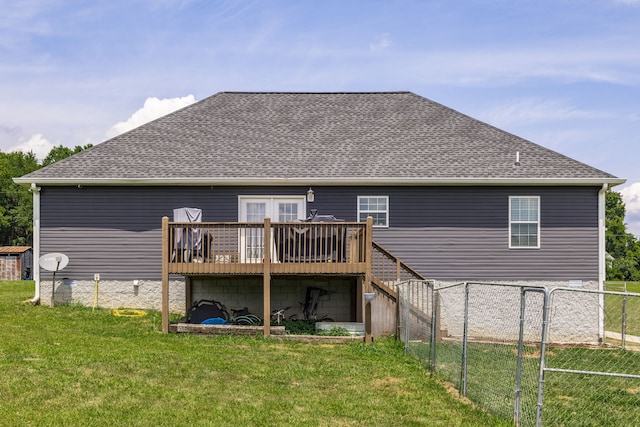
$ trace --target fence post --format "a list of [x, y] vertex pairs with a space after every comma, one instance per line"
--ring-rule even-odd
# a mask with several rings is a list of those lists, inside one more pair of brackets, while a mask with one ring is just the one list
[[514, 423], [517, 427], [519, 425], [521, 386], [522, 363], [524, 334], [525, 314], [525, 309], [526, 299], [525, 288], [521, 288], [520, 313], [518, 347], [517, 360], [516, 383], [515, 397], [514, 402]]
[[411, 283], [410, 281], [406, 283], [405, 289], [406, 288], [404, 305], [405, 309], [404, 313], [405, 317], [404, 321], [405, 329], [405, 352], [409, 352], [410, 328], [410, 305], [412, 289]]
[[469, 294], [469, 284], [467, 281], [465, 285], [464, 318], [463, 329], [463, 340], [462, 359], [461, 380], [461, 384], [462, 396], [466, 397], [467, 389], [467, 364], [468, 336], [468, 316]]
[[622, 347], [625, 351], [626, 349], [626, 309], [627, 303], [626, 305], [627, 300], [626, 289], [626, 281], [625, 284], [625, 295], [623, 295], [622, 308], [622, 328], [621, 333], [622, 337]]
[[550, 292], [545, 288], [540, 291], [543, 293], [543, 318], [541, 338], [540, 356], [539, 363], [538, 392], [536, 416], [536, 427], [542, 427], [542, 417], [545, 374], [545, 359], [547, 336], [548, 332], [549, 316]]
[[438, 340], [439, 328], [438, 324], [439, 298], [437, 291], [436, 292], [431, 284], [429, 286], [432, 303], [431, 335], [430, 341], [431, 349], [431, 361], [430, 372], [433, 374], [436, 370], [436, 344]]

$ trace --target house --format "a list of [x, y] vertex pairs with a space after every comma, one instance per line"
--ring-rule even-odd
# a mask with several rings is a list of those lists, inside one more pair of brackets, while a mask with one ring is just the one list
[[31, 247], [25, 247], [21, 246], [17, 247], [5, 246], [0, 248], [0, 280], [16, 280], [31, 279], [32, 259], [32, 251]]
[[[298, 304], [309, 286], [332, 291], [321, 307], [337, 320], [360, 321], [363, 317], [363, 292], [371, 288], [393, 299], [393, 282], [404, 277], [429, 278], [443, 285], [467, 280], [559, 286], [570, 283], [597, 290], [604, 280], [604, 192], [625, 181], [410, 92], [358, 93], [246, 93], [222, 92], [49, 166], [14, 180], [31, 188], [34, 199], [34, 247], [36, 298], [48, 304], [52, 295], [58, 300], [93, 303], [95, 279], [99, 277], [99, 305], [110, 307], [163, 307], [164, 311], [184, 311], [192, 300], [215, 299], [268, 316], [269, 309]], [[295, 223], [313, 212], [342, 220], [331, 224], [343, 239], [339, 245], [345, 256], [339, 260], [324, 258], [311, 262], [281, 258], [284, 223], [298, 233]], [[37, 258], [48, 252], [65, 253], [70, 260], [52, 294], [49, 273], [38, 269]], [[174, 209], [193, 208], [201, 211], [201, 225], [172, 222]], [[175, 240], [181, 233], [193, 233], [199, 243], [186, 258]], [[226, 236], [227, 245], [212, 246], [215, 236]], [[305, 225], [319, 233], [320, 223]]]

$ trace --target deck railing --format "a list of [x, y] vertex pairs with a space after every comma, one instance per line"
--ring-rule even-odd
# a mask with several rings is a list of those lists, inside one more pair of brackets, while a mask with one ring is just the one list
[[426, 280], [422, 275], [414, 270], [397, 257], [377, 243], [372, 242], [372, 250], [371, 272], [374, 282], [383, 285], [396, 292], [395, 284], [399, 282], [415, 279], [416, 280]]
[[165, 230], [166, 258], [168, 273], [190, 275], [215, 274], [259, 274], [264, 272], [265, 254], [269, 253], [270, 272], [299, 274], [310, 273], [366, 273], [366, 261], [367, 223], [340, 222], [324, 223], [302, 222], [271, 223], [267, 218], [264, 223], [236, 222], [207, 222], [197, 223], [173, 222], [163, 219], [163, 229]]
[[[376, 315], [372, 322], [372, 333], [376, 336], [397, 333], [398, 321], [398, 284], [416, 280], [416, 283], [426, 283], [425, 278], [379, 244], [372, 242], [371, 280], [372, 290], [376, 295]], [[422, 304], [421, 300], [413, 297], [409, 304], [413, 316], [420, 315]], [[423, 294], [414, 293], [416, 297]]]
[[[374, 292], [380, 296], [377, 305], [375, 332], [395, 331], [396, 321], [397, 283], [410, 279], [425, 280], [422, 276], [381, 246], [372, 241], [372, 218], [368, 218], [366, 223], [344, 222], [321, 223], [303, 222], [271, 223], [268, 217], [261, 223], [239, 222], [214, 222], [200, 223], [170, 222], [165, 216], [162, 221], [162, 327], [165, 334], [169, 329], [169, 274], [177, 274], [187, 276], [237, 274], [258, 274], [264, 277], [264, 318], [270, 318], [270, 283], [272, 274], [341, 274], [360, 275], [364, 277], [362, 292]], [[366, 337], [371, 338], [371, 319], [365, 320]], [[269, 336], [270, 328], [268, 321], [264, 326], [264, 334]], [[370, 313], [371, 305], [368, 301], [365, 307]]]

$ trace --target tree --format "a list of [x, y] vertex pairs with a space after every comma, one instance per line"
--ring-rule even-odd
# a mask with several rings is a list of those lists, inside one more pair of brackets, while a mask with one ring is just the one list
[[0, 245], [31, 245], [32, 239], [32, 197], [28, 189], [13, 182], [13, 177], [18, 177], [41, 168], [34, 153], [11, 152], [7, 154], [0, 152]]
[[88, 144], [83, 146], [76, 146], [72, 149], [59, 145], [51, 149], [47, 156], [43, 159], [42, 166], [44, 167], [71, 156], [89, 148], [93, 146], [92, 144]]
[[611, 258], [607, 265], [607, 269], [606, 276], [607, 280], [634, 281], [640, 280], [640, 270], [638, 264], [640, 257], [640, 243], [633, 234], [627, 232], [626, 225], [624, 221], [626, 209], [620, 193], [613, 191], [608, 191], [606, 195], [606, 217], [605, 248]]
[[23, 246], [32, 245], [33, 198], [28, 188], [14, 183], [12, 178], [19, 177], [56, 162], [91, 147], [91, 143], [84, 146], [77, 146], [72, 149], [59, 145], [51, 150], [40, 165], [34, 153], [13, 152], [7, 154], [0, 152], [0, 245]]

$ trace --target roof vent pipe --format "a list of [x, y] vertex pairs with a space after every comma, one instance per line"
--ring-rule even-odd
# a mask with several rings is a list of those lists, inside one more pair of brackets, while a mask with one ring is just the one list
[[520, 157], [520, 153], [518, 150], [516, 153], [516, 160], [513, 165], [515, 167], [519, 167], [521, 166]]

